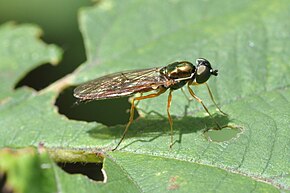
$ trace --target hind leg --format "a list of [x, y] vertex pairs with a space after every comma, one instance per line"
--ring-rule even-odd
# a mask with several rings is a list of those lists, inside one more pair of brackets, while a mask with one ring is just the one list
[[119, 146], [125, 137], [126, 133], [127, 133], [128, 129], [132, 123], [133, 122], [134, 114], [135, 105], [135, 101], [140, 101], [145, 99], [157, 97], [158, 96], [165, 92], [166, 90], [165, 88], [161, 87], [157, 93], [150, 94], [145, 96], [141, 96], [134, 98], [133, 98], [131, 107], [130, 111], [130, 115], [129, 120], [124, 131], [120, 140], [116, 146], [112, 151], [116, 150]]

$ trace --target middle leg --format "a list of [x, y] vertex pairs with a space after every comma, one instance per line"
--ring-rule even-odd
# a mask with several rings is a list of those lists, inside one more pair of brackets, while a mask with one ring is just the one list
[[189, 84], [187, 84], [188, 89], [190, 94], [200, 103], [201, 103], [203, 107], [208, 114], [216, 124], [218, 128], [218, 129], [222, 129], [222, 128], [219, 124], [214, 118], [208, 110], [206, 106], [204, 104], [202, 100], [196, 96], [192, 89], [191, 89]]

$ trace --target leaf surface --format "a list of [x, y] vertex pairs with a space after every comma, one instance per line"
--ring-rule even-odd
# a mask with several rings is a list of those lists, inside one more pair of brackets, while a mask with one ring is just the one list
[[[290, 130], [290, 92], [289, 88], [290, 60], [289, 23], [285, 18], [289, 18], [290, 8], [286, 0], [272, 1], [245, 1], [230, 3], [223, 1], [130, 1], [122, 2], [106, 0], [94, 7], [81, 9], [80, 24], [86, 46], [88, 60], [75, 72], [40, 92], [35, 92], [25, 88], [13, 90], [15, 83], [28, 71], [44, 62], [58, 61], [60, 52], [55, 46], [48, 46], [36, 39], [38, 29], [29, 25], [13, 26], [6, 24], [0, 28], [0, 50], [7, 50], [0, 54], [0, 79], [6, 83], [0, 86], [0, 147], [21, 148], [42, 144], [48, 149], [52, 159], [68, 162], [84, 161], [91, 162], [104, 161], [104, 169], [108, 178], [105, 184], [93, 182], [80, 175], [68, 175], [54, 165], [51, 173], [57, 177], [55, 182], [47, 182], [47, 185], [64, 192], [71, 192], [77, 188], [81, 191], [120, 192], [165, 192], [173, 190], [180, 192], [289, 192], [290, 146], [289, 142]], [[81, 83], [109, 73], [125, 70], [164, 66], [177, 60], [187, 60], [193, 62], [199, 57], [207, 58], [219, 72], [219, 76], [210, 78], [209, 84], [218, 103], [229, 116], [221, 116], [214, 108], [204, 86], [192, 87], [197, 95], [202, 98], [220, 124], [238, 125], [242, 129], [236, 132], [228, 129], [204, 133], [204, 129], [216, 126], [197, 102], [187, 100], [181, 91], [174, 91], [171, 112], [174, 122], [174, 138], [177, 142], [170, 151], [170, 134], [166, 111], [167, 96], [164, 94], [157, 98], [141, 101], [138, 107], [142, 117], [133, 123], [129, 132], [118, 151], [112, 152], [108, 150], [115, 146], [125, 126], [123, 125], [108, 127], [98, 123], [89, 123], [70, 120], [59, 114], [53, 104], [60, 88]], [[18, 44], [13, 43], [16, 38], [25, 37]], [[231, 136], [226, 139], [218, 139], [225, 134]], [[9, 175], [9, 170], [0, 167]], [[14, 31], [21, 30], [21, 35]]]

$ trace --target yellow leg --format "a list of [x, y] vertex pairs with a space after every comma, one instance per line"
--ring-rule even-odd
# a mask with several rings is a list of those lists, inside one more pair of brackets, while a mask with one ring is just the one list
[[229, 114], [224, 113], [219, 107], [216, 103], [213, 96], [211, 91], [210, 88], [206, 82], [205, 84], [206, 86], [212, 101], [220, 112], [225, 115], [227, 116]]
[[187, 85], [188, 89], [190, 93], [198, 102], [202, 104], [203, 107], [209, 115], [214, 121], [218, 127], [219, 129], [223, 129], [222, 128], [218, 123], [213, 117], [210, 112], [209, 112], [207, 108], [204, 104], [200, 98], [198, 98], [190, 87], [188, 83]]
[[133, 121], [134, 115], [135, 103], [134, 105], [135, 101], [139, 101], [144, 99], [157, 97], [158, 96], [165, 92], [167, 90], [164, 88], [160, 88], [158, 92], [156, 93], [150, 94], [145, 96], [141, 96], [139, 97], [133, 98], [131, 107], [130, 111], [130, 115], [129, 120], [124, 131], [120, 140], [114, 149], [111, 150], [114, 151], [119, 147], [119, 146], [123, 140], [124, 139], [129, 127]]
[[172, 98], [172, 91], [171, 89], [168, 96], [167, 107], [167, 113], [170, 126], [171, 132], [171, 140], [170, 149], [173, 145], [173, 123], [172, 118], [170, 114], [170, 109]]
[[189, 98], [186, 94], [183, 88], [181, 88], [181, 90], [184, 95], [188, 101], [188, 102], [192, 101], [192, 98]]
[[[137, 107], [140, 101], [141, 100], [138, 100], [135, 105], [135, 107]], [[142, 98], [143, 94], [143, 93], [141, 93], [140, 95]]]

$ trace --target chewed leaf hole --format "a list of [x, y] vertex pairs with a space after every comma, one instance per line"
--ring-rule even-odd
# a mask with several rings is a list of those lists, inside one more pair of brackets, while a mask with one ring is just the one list
[[228, 126], [224, 127], [220, 130], [209, 130], [204, 133], [205, 136], [208, 140], [217, 142], [221, 142], [230, 140], [237, 137], [239, 133], [243, 132], [242, 131], [241, 127], [237, 126]]
[[86, 176], [90, 179], [94, 180], [95, 181], [100, 181], [104, 182], [105, 178], [106, 178], [104, 174], [102, 169], [103, 165], [102, 163], [86, 163], [84, 162], [68, 163], [59, 162], [56, 164], [66, 172], [70, 174], [81, 174]]
[[[106, 125], [111, 126], [119, 124], [126, 124], [128, 120], [129, 116], [128, 109], [130, 109], [130, 104], [128, 101], [128, 97], [122, 98], [102, 100], [86, 102], [81, 102], [76, 105], [77, 99], [73, 95], [73, 89], [76, 87], [69, 87], [62, 92], [58, 97], [55, 104], [59, 108], [59, 113], [64, 115], [70, 119], [79, 120], [90, 122], [94, 122], [95, 121]], [[135, 112], [135, 118], [139, 115]]]
[[18, 82], [15, 86], [15, 90], [16, 89], [23, 86], [27, 86], [32, 88], [36, 90], [40, 90], [46, 87], [55, 81], [63, 76], [63, 74], [58, 74], [56, 73], [57, 67], [53, 66], [50, 64], [44, 64], [34, 69], [29, 72], [20, 80]]
[[7, 182], [7, 174], [5, 173], [0, 173], [0, 192], [3, 193], [10, 193], [14, 192], [13, 188], [10, 186], [9, 185]]

